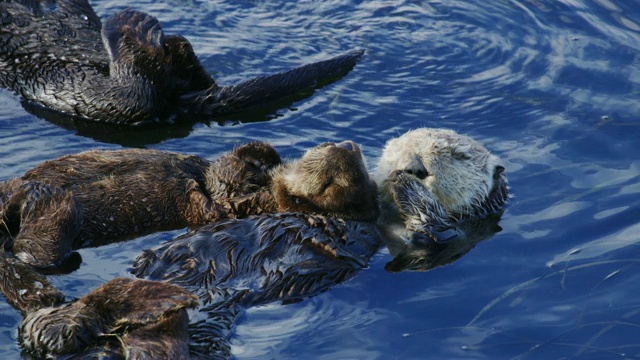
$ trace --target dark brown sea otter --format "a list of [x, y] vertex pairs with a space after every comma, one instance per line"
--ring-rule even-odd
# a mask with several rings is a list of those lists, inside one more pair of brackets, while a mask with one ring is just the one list
[[72, 249], [97, 246], [123, 240], [154, 231], [200, 225], [228, 217], [244, 217], [251, 214], [276, 211], [275, 204], [269, 190], [271, 181], [269, 170], [281, 163], [280, 155], [270, 145], [256, 142], [241, 146], [211, 162], [196, 156], [150, 150], [133, 149], [114, 151], [89, 151], [66, 156], [45, 162], [24, 174], [21, 178], [9, 180], [0, 185], [0, 239], [18, 258], [37, 267], [44, 268], [60, 265]]
[[157, 19], [147, 14], [131, 10], [126, 10], [112, 15], [102, 26], [98, 17], [86, 0], [0, 0], [0, 87], [11, 89], [28, 101], [73, 117], [109, 123], [133, 125], [171, 119], [175, 113], [187, 113], [213, 116], [241, 111], [321, 85], [347, 73], [354, 65], [363, 52], [356, 51], [274, 75], [260, 77], [232, 86], [219, 86], [199, 62], [189, 42], [184, 37], [172, 35], [165, 36]]
[[[82, 358], [100, 352], [114, 357], [143, 351], [151, 358], [162, 355], [166, 349], [182, 349], [182, 353], [173, 353], [180, 358], [215, 358], [229, 356], [226, 336], [238, 314], [243, 308], [273, 301], [293, 302], [314, 295], [350, 278], [363, 268], [382, 243], [375, 224], [377, 216], [377, 187], [368, 174], [359, 148], [351, 141], [338, 144], [326, 143], [308, 151], [301, 159], [275, 167], [272, 171], [272, 187], [280, 213], [217, 222], [203, 227], [142, 254], [134, 264], [134, 275], [180, 285], [198, 295], [202, 306], [189, 326], [189, 353], [183, 349], [185, 329], [172, 336], [160, 337], [162, 345], [154, 337], [142, 338], [137, 318], [129, 313], [155, 314], [176, 308], [175, 301], [167, 301], [166, 307], [159, 307], [162, 301], [151, 301], [148, 308], [144, 306], [147, 298], [138, 285], [117, 278], [76, 302], [36, 310], [13, 298], [20, 297], [14, 286], [2, 290], [10, 302], [29, 308], [20, 330], [21, 343], [26, 350], [40, 356], [75, 355]], [[157, 331], [164, 326], [173, 326], [175, 318], [147, 315], [143, 328]], [[48, 303], [57, 303], [57, 294], [47, 285]]]

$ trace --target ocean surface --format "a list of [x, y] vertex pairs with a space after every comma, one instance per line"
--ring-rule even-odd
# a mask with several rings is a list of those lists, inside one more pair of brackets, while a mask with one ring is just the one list
[[[512, 197], [500, 223], [502, 230], [451, 264], [423, 272], [386, 272], [385, 265], [392, 256], [383, 248], [357, 277], [320, 295], [295, 304], [271, 304], [250, 310], [241, 316], [231, 338], [233, 356], [242, 359], [640, 359], [640, 97], [640, 0], [352, 1], [233, 1], [145, 0], [119, 1], [95, 0], [90, 2], [102, 19], [126, 7], [146, 11], [159, 19], [166, 34], [180, 34], [189, 39], [203, 64], [220, 84], [232, 84], [258, 75], [280, 71], [357, 48], [367, 52], [349, 75], [285, 109], [252, 121], [231, 116], [221, 121], [134, 132], [104, 129], [93, 131], [66, 128], [26, 112], [15, 94], [0, 89], [0, 180], [18, 176], [45, 160], [89, 149], [149, 148], [195, 154], [212, 160], [235, 145], [252, 140], [269, 140], [285, 157], [299, 157], [305, 149], [321, 142], [350, 139], [361, 145], [372, 169], [386, 140], [418, 127], [446, 127], [475, 138], [504, 160]], [[78, 297], [114, 277], [126, 274], [126, 268], [140, 251], [185, 232], [181, 230], [155, 234], [124, 243], [80, 251], [84, 263], [69, 275], [48, 277], [70, 297]], [[7, 359], [21, 358], [16, 336], [21, 315], [0, 298], [0, 354]]]

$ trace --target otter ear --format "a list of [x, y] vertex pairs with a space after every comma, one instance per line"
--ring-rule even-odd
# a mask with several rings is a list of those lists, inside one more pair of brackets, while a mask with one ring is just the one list
[[163, 53], [164, 35], [159, 22], [156, 18], [145, 13], [127, 9], [111, 16], [103, 25], [101, 33], [103, 42], [112, 63], [117, 63], [122, 60], [124, 55], [134, 56], [137, 51], [147, 53]]
[[502, 166], [501, 165], [497, 165], [494, 170], [493, 178], [496, 179], [498, 179], [500, 176], [505, 170], [506, 169]]

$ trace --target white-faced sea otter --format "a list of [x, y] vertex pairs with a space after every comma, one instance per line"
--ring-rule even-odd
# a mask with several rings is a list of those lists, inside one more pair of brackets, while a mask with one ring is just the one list
[[379, 223], [384, 233], [390, 251], [395, 258], [386, 268], [391, 271], [412, 270], [426, 270], [452, 261], [469, 251], [477, 242], [490, 236], [500, 229], [497, 224], [508, 197], [507, 179], [504, 166], [499, 157], [490, 153], [483, 145], [468, 137], [447, 129], [421, 128], [406, 133], [399, 137], [388, 141], [378, 162], [374, 175], [380, 186], [380, 203], [381, 213]]
[[115, 14], [102, 23], [86, 0], [0, 0], [0, 87], [11, 89], [28, 101], [73, 117], [116, 124], [137, 125], [172, 119], [172, 115], [179, 113], [216, 116], [241, 111], [253, 106], [280, 99], [329, 82], [346, 73], [353, 67], [363, 51], [356, 51], [274, 75], [260, 77], [231, 86], [219, 86], [200, 64], [190, 44], [183, 36], [165, 35], [157, 19], [144, 13], [128, 9]]

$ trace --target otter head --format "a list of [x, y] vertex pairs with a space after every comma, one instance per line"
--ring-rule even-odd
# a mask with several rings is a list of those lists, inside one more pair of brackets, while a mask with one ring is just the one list
[[337, 144], [331, 143], [324, 143], [307, 151], [301, 159], [293, 161], [276, 170], [273, 179], [272, 189], [279, 211], [314, 213], [348, 220], [373, 221], [378, 215], [376, 183], [369, 177], [366, 165], [360, 149], [353, 141], [346, 141]]
[[375, 176], [381, 186], [383, 202], [393, 204], [393, 199], [388, 190], [388, 180], [392, 173], [399, 170], [411, 175], [424, 184], [435, 196], [448, 216], [454, 220], [472, 217], [483, 217], [488, 214], [498, 212], [507, 199], [507, 180], [501, 160], [496, 156], [491, 154], [485, 147], [471, 138], [458, 134], [451, 130], [423, 128], [408, 132], [401, 136], [387, 142], [378, 164]]

